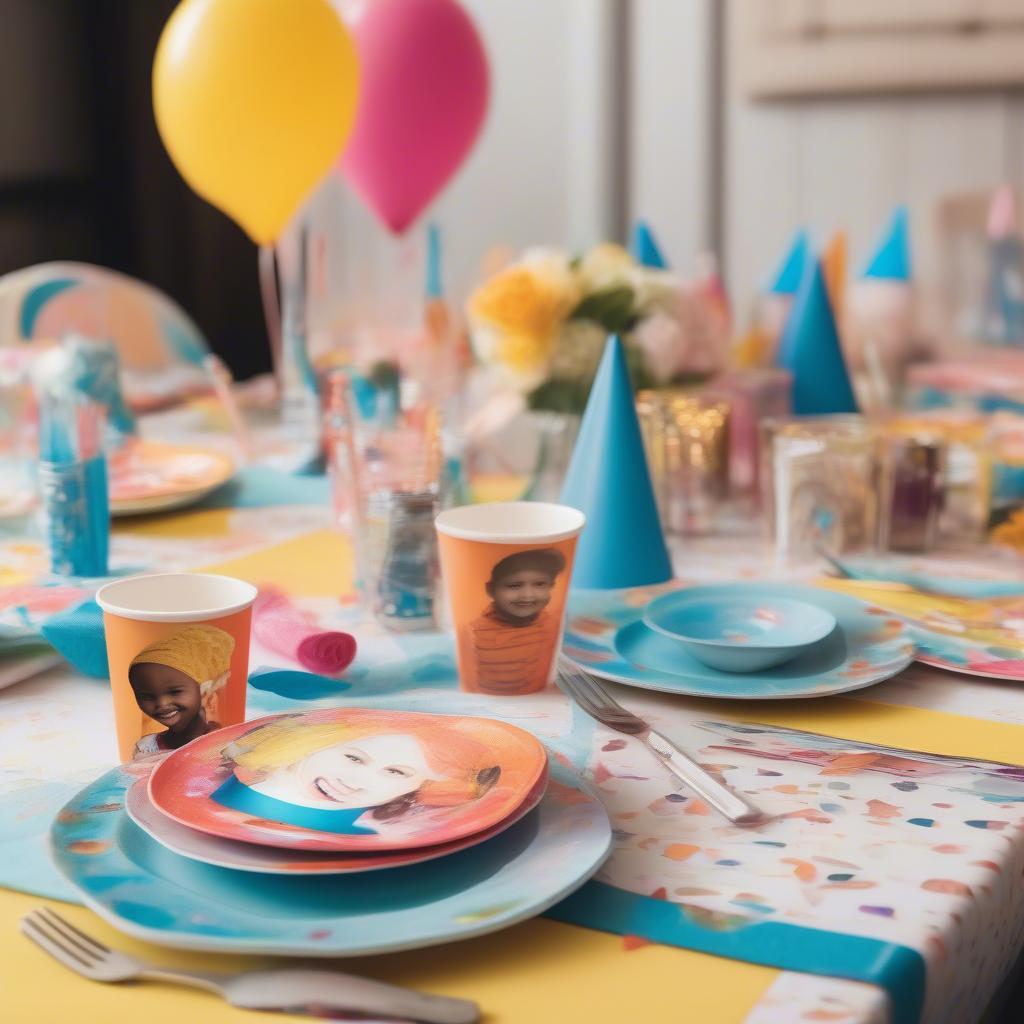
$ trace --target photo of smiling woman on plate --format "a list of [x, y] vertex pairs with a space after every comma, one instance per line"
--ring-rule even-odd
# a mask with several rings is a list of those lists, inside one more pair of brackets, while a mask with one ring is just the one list
[[211, 796], [216, 803], [263, 819], [320, 831], [352, 835], [370, 835], [380, 832], [383, 826], [400, 827], [412, 824], [422, 814], [475, 801], [492, 789], [502, 772], [486, 745], [441, 724], [425, 723], [411, 727], [389, 728], [385, 722], [301, 724], [291, 718], [253, 730], [225, 748], [222, 757], [233, 765], [233, 773]]

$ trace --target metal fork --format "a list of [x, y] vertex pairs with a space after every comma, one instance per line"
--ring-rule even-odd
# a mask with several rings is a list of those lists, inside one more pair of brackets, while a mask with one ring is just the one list
[[560, 686], [584, 712], [602, 724], [621, 733], [635, 736], [651, 750], [672, 774], [733, 823], [743, 825], [757, 824], [764, 820], [764, 814], [741, 796], [718, 781], [665, 737], [652, 729], [649, 724], [620, 705], [594, 677], [581, 669], [562, 654], [558, 662], [558, 680]]
[[325, 970], [288, 969], [256, 971], [233, 975], [222, 975], [161, 969], [103, 945], [46, 906], [26, 914], [20, 925], [22, 933], [61, 963], [89, 979], [104, 982], [119, 982], [140, 978], [177, 983], [214, 992], [236, 1007], [258, 1010], [271, 1010], [318, 1017], [356, 1014], [360, 1016], [432, 1024], [475, 1024], [480, 1018], [479, 1006], [471, 1001], [423, 994], [380, 982]]

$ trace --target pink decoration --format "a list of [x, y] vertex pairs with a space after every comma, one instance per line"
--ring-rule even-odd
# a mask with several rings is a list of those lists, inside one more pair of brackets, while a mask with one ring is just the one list
[[759, 490], [759, 471], [760, 423], [765, 418], [790, 415], [792, 408], [793, 377], [789, 371], [778, 368], [751, 368], [728, 371], [713, 379], [708, 387], [709, 396], [725, 398], [730, 404], [729, 437], [729, 466], [730, 484], [736, 493], [758, 494]]
[[987, 675], [991, 675], [1001, 678], [1024, 679], [1024, 659], [1000, 659], [998, 660], [985, 660], [969, 661], [967, 667], [969, 671]]
[[356, 124], [342, 158], [341, 170], [361, 198], [396, 235], [405, 231], [439, 193], [459, 167], [479, 135], [489, 100], [489, 68], [482, 42], [472, 20], [454, 0], [374, 0], [350, 26], [360, 56], [361, 78]]
[[298, 608], [281, 592], [274, 590], [261, 590], [253, 607], [253, 635], [262, 646], [283, 656], [296, 661], [309, 671], [324, 675], [333, 675], [342, 672], [354, 659], [356, 652], [356, 639], [350, 634], [339, 631], [323, 631], [312, 616]]
[[1017, 233], [1016, 200], [1012, 186], [1004, 184], [994, 192], [989, 208], [987, 223], [987, 233], [989, 238], [995, 240], [1011, 237]]

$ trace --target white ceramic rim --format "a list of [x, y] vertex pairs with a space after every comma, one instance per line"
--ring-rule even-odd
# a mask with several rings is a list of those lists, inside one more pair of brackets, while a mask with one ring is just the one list
[[[137, 575], [110, 582], [99, 589], [95, 599], [104, 612], [134, 621], [167, 622], [193, 622], [226, 616], [245, 609], [253, 604], [258, 592], [255, 586], [237, 578], [224, 575], [186, 572]], [[150, 586], [154, 580], [201, 579], [205, 581], [214, 581], [225, 590], [223, 599], [207, 606], [173, 607], [163, 610], [152, 607], [138, 607], [128, 603], [120, 603], [125, 597], [118, 598], [118, 590], [126, 590], [130, 594], [140, 583]], [[143, 602], [151, 606], [155, 602]]]
[[583, 512], [569, 506], [546, 502], [514, 501], [485, 503], [461, 506], [443, 511], [436, 517], [435, 524], [438, 533], [455, 538], [486, 543], [513, 544], [551, 543], [578, 536], [587, 521]]

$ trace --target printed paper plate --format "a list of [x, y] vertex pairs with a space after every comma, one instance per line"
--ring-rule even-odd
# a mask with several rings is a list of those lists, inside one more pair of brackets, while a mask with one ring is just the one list
[[[993, 679], [1024, 681], [1024, 593], [990, 593], [975, 597], [936, 593], [908, 584], [864, 580], [830, 579], [825, 583], [830, 589], [872, 601], [906, 623], [917, 646], [916, 660], [938, 668]], [[984, 580], [975, 584], [980, 593], [985, 586]]]
[[213, 951], [332, 957], [379, 954], [465, 939], [506, 928], [543, 912], [582, 885], [598, 870], [610, 851], [612, 831], [605, 808], [566, 769], [554, 764], [549, 788], [535, 810], [491, 840], [425, 864], [368, 874], [307, 877], [269, 876], [257, 879], [253, 874], [197, 863], [167, 850], [136, 826], [124, 813], [125, 792], [138, 776], [138, 762], [111, 770], [78, 794], [58, 815], [51, 831], [51, 850], [58, 869], [88, 905], [120, 931], [165, 946]]
[[615, 682], [658, 691], [736, 699], [775, 699], [817, 697], [864, 688], [895, 675], [911, 662], [915, 651], [909, 630], [899, 619], [880, 608], [829, 590], [786, 583], [754, 582], [741, 584], [745, 597], [789, 598], [817, 605], [834, 615], [838, 627], [810, 650], [779, 666], [750, 673], [726, 672], [708, 667], [689, 654], [682, 645], [645, 625], [642, 614], [649, 601], [672, 588], [637, 588], [615, 591], [580, 591], [572, 593], [563, 649], [565, 654], [586, 670]]
[[199, 500], [230, 480], [235, 475], [235, 465], [230, 457], [215, 449], [192, 446], [172, 445], [153, 441], [139, 440], [128, 443], [112, 455], [109, 465], [111, 511], [113, 515], [142, 514], [179, 508]]
[[516, 811], [541, 779], [548, 763], [544, 746], [528, 732], [502, 722], [480, 718], [344, 708], [270, 717], [211, 732], [174, 752], [154, 770], [149, 783], [150, 800], [159, 811], [183, 825], [226, 839], [306, 851], [392, 851], [452, 842], [494, 827]]
[[276, 875], [342, 874], [375, 871], [420, 863], [452, 854], [489, 840], [514, 824], [536, 807], [547, 787], [548, 777], [546, 770], [524, 801], [509, 817], [488, 829], [453, 842], [395, 852], [338, 854], [282, 849], [225, 839], [189, 828], [165, 816], [154, 807], [149, 799], [147, 779], [141, 779], [127, 790], [125, 809], [129, 818], [153, 839], [167, 849], [184, 857], [210, 865], [242, 871]]

